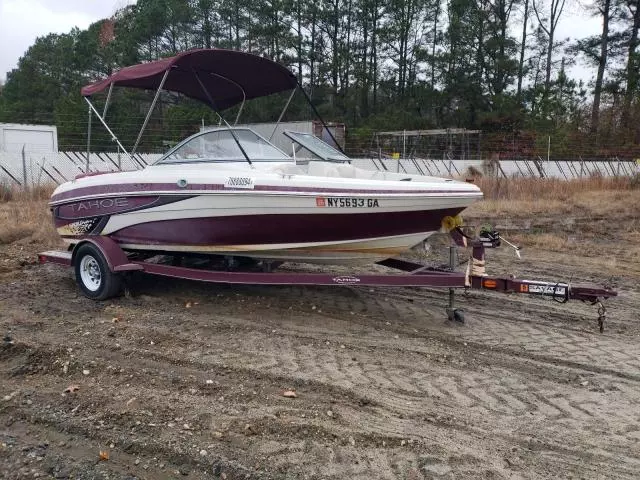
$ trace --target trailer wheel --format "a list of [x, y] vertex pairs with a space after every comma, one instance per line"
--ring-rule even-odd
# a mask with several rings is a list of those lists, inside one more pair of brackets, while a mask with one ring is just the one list
[[122, 280], [120, 276], [111, 272], [102, 252], [92, 244], [88, 243], [80, 246], [75, 256], [74, 268], [76, 280], [80, 288], [85, 296], [91, 299], [98, 300], [105, 300], [118, 294], [122, 286]]

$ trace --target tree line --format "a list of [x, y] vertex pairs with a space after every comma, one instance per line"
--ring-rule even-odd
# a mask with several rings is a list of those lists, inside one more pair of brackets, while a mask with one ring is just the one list
[[[568, 0], [320, 0], [311, 3], [299, 0], [141, 0], [116, 12], [113, 17], [65, 34], [51, 34], [38, 38], [23, 56], [0, 90], [0, 122], [56, 123], [61, 147], [81, 145], [86, 126], [86, 106], [79, 94], [80, 87], [127, 65], [153, 60], [192, 48], [230, 48], [266, 56], [291, 68], [325, 119], [347, 123], [349, 137], [363, 139], [375, 130], [391, 130], [460, 127], [479, 129], [495, 150], [502, 151], [517, 138], [529, 147], [551, 134], [571, 145], [581, 145], [600, 155], [635, 155], [640, 138], [640, 108], [638, 100], [640, 69], [639, 35], [640, 23], [640, 0], [589, 0], [585, 13], [600, 18], [603, 30], [597, 35], [579, 40], [558, 38], [557, 26], [568, 10]], [[198, 129], [202, 121], [214, 122], [216, 117], [201, 106], [165, 95], [152, 120], [151, 131], [142, 146], [150, 149]], [[149, 104], [149, 95], [142, 92], [121, 92], [109, 115], [125, 138], [135, 138], [144, 106]], [[280, 99], [263, 99], [243, 112], [244, 121], [274, 121], [284, 102]], [[587, 83], [571, 78], [567, 72], [577, 61], [594, 72], [594, 79]], [[295, 97], [288, 119], [300, 119], [310, 114], [301, 98]], [[107, 134], [95, 132], [97, 143], [109, 146]]]

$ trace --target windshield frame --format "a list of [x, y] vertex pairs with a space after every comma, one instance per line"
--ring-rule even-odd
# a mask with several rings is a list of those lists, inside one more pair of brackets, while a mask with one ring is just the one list
[[[232, 137], [234, 136], [231, 131], [235, 132], [246, 131], [250, 132], [278, 152], [282, 154], [282, 158], [252, 158], [248, 155], [250, 161], [258, 163], [263, 162], [293, 162], [292, 158], [279, 148], [250, 128], [244, 127], [220, 127], [206, 129], [196, 133], [184, 139], [169, 150], [159, 159], [152, 165], [169, 165], [180, 164], [203, 163], [230, 163], [247, 162], [247, 158], [241, 155], [237, 158], [216, 159], [212, 158], [173, 160], [168, 160], [171, 155], [188, 143], [204, 135], [214, 132], [229, 132]], [[242, 145], [242, 139], [238, 139]]]

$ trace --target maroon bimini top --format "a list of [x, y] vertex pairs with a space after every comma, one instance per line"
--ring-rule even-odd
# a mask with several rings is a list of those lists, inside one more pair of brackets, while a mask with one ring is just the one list
[[[265, 96], [295, 88], [298, 82], [294, 74], [284, 66], [266, 58], [238, 51], [221, 49], [197, 49], [183, 52], [175, 56], [124, 68], [104, 79], [81, 88], [81, 94], [86, 97], [108, 89], [110, 85], [153, 90], [158, 90], [167, 69], [169, 73], [163, 86], [163, 90], [177, 92], [203, 102], [217, 110], [223, 110], [248, 99]], [[213, 106], [203, 90], [203, 85], [213, 101]]]

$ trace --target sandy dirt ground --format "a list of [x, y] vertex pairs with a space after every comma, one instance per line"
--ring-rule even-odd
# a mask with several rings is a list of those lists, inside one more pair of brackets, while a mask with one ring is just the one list
[[[507, 249], [489, 252], [489, 273], [513, 273], [520, 277], [579, 282], [614, 282], [621, 294], [607, 303], [609, 311], [605, 334], [598, 333], [595, 307], [580, 303], [561, 304], [543, 299], [475, 291], [457, 296], [466, 313], [466, 325], [445, 321], [446, 292], [428, 289], [267, 287], [211, 285], [141, 276], [136, 279], [133, 295], [96, 303], [81, 296], [70, 270], [35, 263], [35, 253], [45, 246], [24, 240], [0, 247], [0, 334], [9, 336], [0, 345], [0, 478], [162, 479], [167, 478], [284, 478], [394, 479], [640, 478], [640, 260], [629, 253], [635, 238], [591, 219], [537, 218], [538, 226], [497, 220], [506, 233], [524, 226], [535, 232], [564, 225], [577, 235], [564, 250], [556, 253], [541, 245], [525, 250], [520, 261]], [[296, 399], [282, 396], [289, 389], [296, 391]]]

